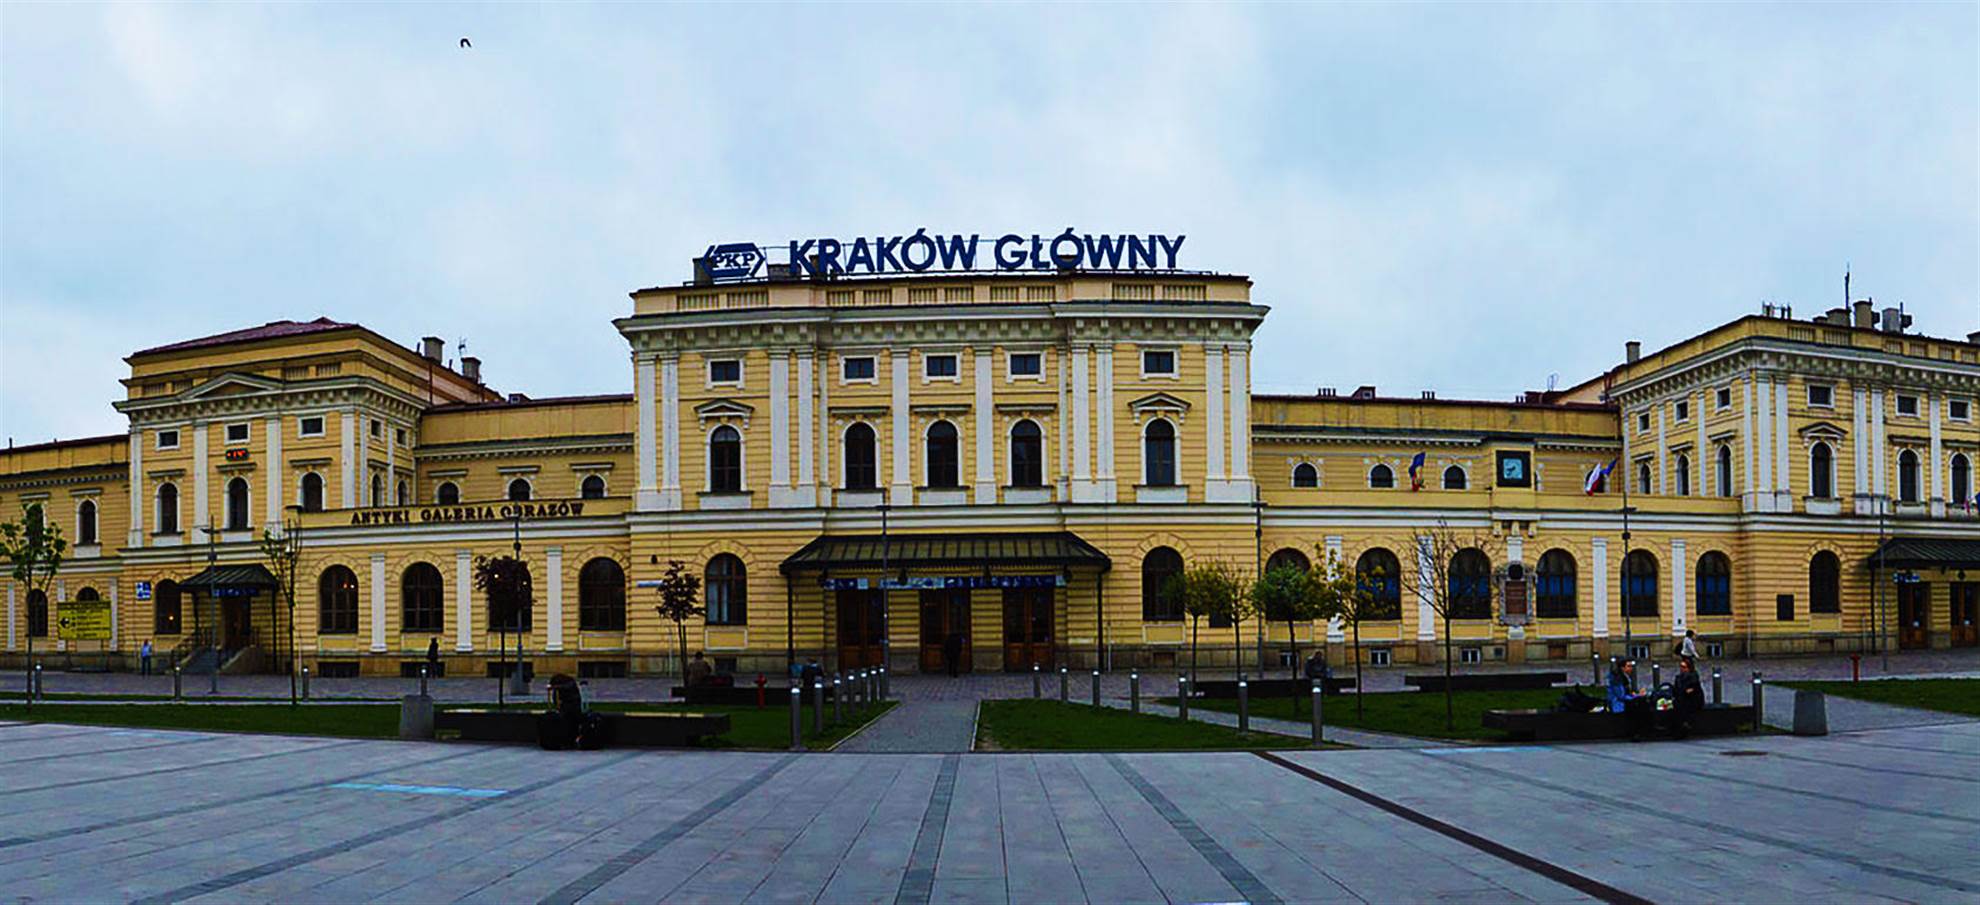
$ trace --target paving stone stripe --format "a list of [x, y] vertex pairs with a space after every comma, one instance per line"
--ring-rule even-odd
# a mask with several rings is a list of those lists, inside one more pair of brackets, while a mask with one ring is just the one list
[[1252, 905], [1282, 905], [1283, 900], [1184, 813], [1120, 756], [1109, 754], [1104, 758], [1148, 803]]
[[166, 767], [111, 776], [72, 780], [19, 789], [0, 790], [0, 796], [10, 796], [167, 774], [212, 768], [220, 766], [265, 760], [275, 758], [355, 746], [364, 744], [363, 740], [349, 740], [284, 751], [198, 762], [194, 764]]
[[766, 783], [798, 758], [797, 754], [787, 754], [679, 820], [542, 899], [542, 905], [571, 905], [613, 879], [625, 873], [669, 844], [685, 835]]
[[[1812, 758], [1780, 751], [1768, 751], [1768, 758], [1860, 770], [1884, 776], [1899, 773], [1908, 776], [1936, 779], [1971, 784], [1980, 784], [1980, 775], [1966, 775], [1907, 769], [1897, 769], [1888, 764], [1871, 765], [1854, 763], [1833, 758]], [[1736, 744], [1714, 744], [1706, 742], [1697, 742], [1703, 746], [1727, 751], [1739, 750], [1740, 746]], [[1874, 806], [1881, 809], [1885, 806], [1880, 804]]]
[[1973, 818], [1887, 803], [1879, 803], [1792, 786], [1758, 781], [1698, 770], [1686, 770], [1661, 764], [1560, 745], [1558, 750], [1575, 755], [1605, 760], [1677, 775], [1693, 781], [1702, 779], [1763, 789], [1876, 811], [1887, 811], [1917, 817], [1980, 826], [1980, 818]]
[[[92, 755], [105, 755], [209, 743], [219, 741], [222, 737], [214, 736], [176, 740], [150, 744], [133, 745], [119, 748], [103, 748], [92, 751]], [[73, 752], [64, 752], [37, 756], [0, 760], [0, 767], [36, 762], [72, 758], [76, 756]]]
[[1690, 812], [1680, 815], [1669, 815], [1645, 809], [1641, 802], [1628, 801], [1585, 788], [1562, 785], [1534, 776], [1482, 765], [1472, 761], [1452, 758], [1443, 758], [1439, 761], [1463, 769], [1496, 776], [1507, 781], [1551, 790], [1574, 799], [1599, 802], [1625, 812], [1639, 813], [1651, 819], [1672, 823], [1674, 832], [1704, 828], [1749, 841], [1781, 848], [1801, 854], [1848, 864], [1861, 870], [1938, 888], [1980, 895], [1980, 882], [1971, 882], [1952, 877], [1942, 877], [1876, 863], [1845, 852], [1717, 822]]
[[936, 865], [945, 831], [960, 763], [960, 755], [951, 754], [944, 756], [904, 873], [894, 899], [895, 905], [926, 905], [932, 898]]
[[[63, 732], [33, 735], [19, 735], [10, 731], [4, 735], [0, 735], [0, 743], [24, 743], [60, 739], [100, 733], [87, 730], [82, 731]], [[37, 726], [42, 724], [18, 724], [11, 724], [6, 727], [11, 730], [28, 726]]]
[[521, 786], [502, 797], [480, 799], [454, 810], [417, 818], [314, 849], [227, 874], [219, 877], [138, 899], [139, 905], [162, 905], [226, 890], [253, 880], [314, 862], [376, 842], [385, 840], [438, 822], [455, 818], [601, 770], [637, 756], [638, 752], [629, 752], [601, 760], [576, 770]]

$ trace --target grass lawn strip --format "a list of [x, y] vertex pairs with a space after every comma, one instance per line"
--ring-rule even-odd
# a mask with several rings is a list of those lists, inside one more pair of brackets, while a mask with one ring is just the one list
[[1306, 748], [1309, 744], [1295, 737], [1261, 732], [1241, 733], [1232, 728], [1171, 717], [1133, 713], [1113, 708], [1035, 700], [983, 700], [978, 711], [977, 747], [982, 750], [1160, 751], [1172, 750], [1242, 750]]
[[[1496, 709], [1553, 708], [1569, 687], [1547, 689], [1455, 692], [1452, 701], [1454, 724], [1447, 729], [1444, 692], [1371, 692], [1362, 696], [1362, 715], [1357, 718], [1355, 694], [1325, 695], [1323, 719], [1328, 726], [1426, 738], [1462, 740], [1503, 740], [1504, 734], [1481, 725], [1485, 711]], [[1252, 698], [1249, 703], [1250, 716], [1300, 721], [1310, 720], [1307, 695], [1290, 698]], [[1237, 700], [1198, 698], [1191, 700], [1191, 708], [1237, 713]], [[1599, 698], [1602, 690], [1582, 685], [1581, 691]], [[1174, 706], [1175, 698], [1164, 698], [1160, 702]]]
[[1843, 681], [1785, 681], [1778, 684], [1791, 688], [1821, 692], [1825, 694], [1883, 704], [1980, 717], [1980, 679], [1964, 678], [1920, 678], [1916, 679], [1879, 679], [1859, 682]]

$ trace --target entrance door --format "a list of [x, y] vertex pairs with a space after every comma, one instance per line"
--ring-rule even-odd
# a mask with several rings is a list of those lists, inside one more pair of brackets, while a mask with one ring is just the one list
[[1980, 611], [1980, 588], [1980, 583], [1960, 582], [1951, 585], [1950, 604], [1950, 644], [1956, 647], [1980, 646]]
[[870, 589], [850, 589], [836, 591], [837, 625], [837, 641], [839, 653], [839, 668], [847, 670], [878, 667], [882, 665], [883, 651], [882, 641], [885, 627], [884, 592]]
[[971, 672], [972, 660], [969, 633], [970, 606], [968, 590], [946, 589], [921, 591], [921, 646], [920, 669], [923, 674]]
[[251, 615], [252, 599], [243, 597], [226, 597], [221, 600], [223, 630], [221, 647], [226, 650], [234, 650], [254, 644]]
[[1898, 584], [1897, 606], [1898, 622], [1898, 645], [1900, 649], [1922, 649], [1929, 646], [1929, 636], [1927, 622], [1932, 584], [1924, 582]]
[[1003, 590], [1004, 668], [1010, 672], [1028, 671], [1034, 666], [1048, 671], [1053, 665], [1053, 606], [1054, 590], [1050, 588], [1022, 588]]

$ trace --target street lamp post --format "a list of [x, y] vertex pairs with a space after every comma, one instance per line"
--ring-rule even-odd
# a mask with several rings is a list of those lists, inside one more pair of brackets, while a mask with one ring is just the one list
[[[205, 533], [209, 541], [207, 580], [209, 602], [215, 606], [216, 618], [224, 622], [220, 609], [217, 593], [217, 540], [218, 530], [209, 525], [201, 525], [200, 530]], [[209, 695], [217, 695], [217, 673], [220, 665], [219, 626], [217, 626], [209, 644], [213, 657], [209, 670]]]
[[887, 577], [889, 565], [889, 524], [888, 519], [890, 503], [883, 497], [880, 507], [881, 523], [881, 542], [879, 591], [881, 604], [882, 652], [882, 667], [890, 666], [891, 660], [890, 604]]

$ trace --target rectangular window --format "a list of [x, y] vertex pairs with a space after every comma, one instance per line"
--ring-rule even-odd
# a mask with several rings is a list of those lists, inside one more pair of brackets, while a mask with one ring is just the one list
[[175, 429], [159, 430], [156, 434], [156, 448], [161, 450], [176, 449], [179, 445], [179, 431]]
[[1689, 403], [1686, 399], [1675, 402], [1674, 410], [1675, 420], [1680, 423], [1685, 422], [1689, 420]]
[[1013, 377], [1036, 377], [1042, 375], [1042, 355], [1038, 353], [1013, 353], [1009, 359], [1009, 374]]
[[1639, 433], [1647, 432], [1650, 427], [1650, 415], [1646, 412], [1638, 415], [1637, 429]]
[[1918, 397], [1913, 395], [1897, 395], [1895, 401], [1896, 413], [1901, 416], [1917, 417], [1918, 413]]
[[1459, 650], [1460, 658], [1460, 662], [1466, 664], [1477, 664], [1482, 662], [1482, 653], [1479, 648], [1471, 647], [1466, 647]]
[[953, 354], [936, 354], [924, 356], [924, 369], [925, 377], [931, 379], [955, 379], [958, 375], [958, 357]]
[[842, 360], [842, 379], [849, 382], [860, 381], [874, 381], [876, 372], [875, 359], [869, 355], [858, 357], [848, 357]]
[[1142, 368], [1144, 376], [1174, 376], [1176, 372], [1176, 359], [1174, 350], [1145, 350], [1142, 355]]
[[369, 433], [374, 438], [382, 438], [382, 423], [377, 419], [371, 419], [369, 423]]
[[1807, 388], [1807, 402], [1810, 407], [1833, 408], [1833, 387], [1821, 384], [1810, 384]]
[[1949, 400], [1948, 407], [1948, 412], [1950, 420], [1963, 421], [1971, 420], [1971, 401], [1962, 399]]
[[225, 433], [227, 443], [245, 443], [249, 441], [249, 425], [246, 423], [226, 424]]
[[1723, 411], [1729, 409], [1732, 404], [1732, 393], [1730, 388], [1721, 388], [1716, 391], [1716, 397], [1715, 402], [1717, 410]]
[[1791, 594], [1778, 594], [1776, 600], [1777, 611], [1776, 615], [1777, 621], [1793, 621], [1795, 617], [1795, 596]]
[[1369, 650], [1369, 665], [1374, 666], [1387, 666], [1391, 665], [1391, 651], [1385, 648], [1375, 648]]
[[399, 446], [404, 446], [406, 441], [406, 431], [402, 428], [397, 428], [394, 433], [395, 444]]
[[298, 435], [302, 437], [318, 437], [323, 436], [325, 431], [323, 416], [306, 416], [299, 419], [298, 426]]
[[740, 361], [735, 359], [709, 360], [708, 367], [710, 384], [721, 385], [735, 385], [740, 384], [742, 378]]

